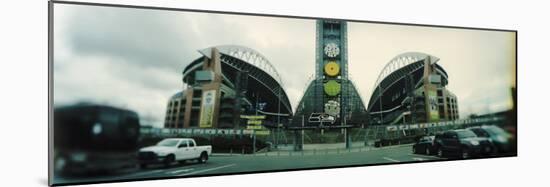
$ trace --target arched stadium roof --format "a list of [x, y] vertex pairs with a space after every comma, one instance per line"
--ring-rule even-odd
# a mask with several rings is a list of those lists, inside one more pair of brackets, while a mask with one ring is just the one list
[[207, 48], [198, 51], [201, 53], [201, 54], [210, 58], [212, 48], [216, 48], [219, 52], [247, 62], [264, 71], [274, 78], [280, 85], [284, 87], [283, 82], [278, 72], [267, 58], [260, 53], [253, 49], [244, 46], [234, 45], [221, 45]]
[[378, 76], [373, 86], [368, 106], [369, 111], [373, 103], [371, 103], [375, 93], [378, 91], [378, 87], [389, 77], [393, 80], [406, 74], [417, 69], [418, 68], [423, 66], [423, 63], [419, 62], [429, 59], [430, 64], [434, 64], [437, 66], [436, 71], [440, 72], [447, 79], [447, 73], [436, 63], [440, 60], [439, 58], [425, 53], [417, 52], [407, 52], [398, 55], [392, 58], [384, 67]]
[[[282, 106], [288, 110], [291, 115], [292, 113], [292, 108], [289, 100], [284, 88], [281, 77], [269, 60], [257, 51], [247, 47], [234, 45], [220, 45], [198, 50], [203, 56], [195, 60], [185, 67], [184, 71], [182, 72], [184, 78], [196, 70], [201, 68], [202, 58], [212, 58], [212, 51], [215, 47], [222, 56], [221, 59], [223, 65], [231, 69], [240, 71], [245, 70], [249, 72], [248, 75], [257, 81], [273, 94], [280, 98]], [[279, 97], [278, 94], [282, 94]]]
[[374, 85], [375, 88], [382, 80], [395, 71], [403, 67], [418, 61], [423, 60], [429, 57], [431, 60], [432, 65], [440, 60], [436, 57], [425, 53], [417, 52], [407, 52], [399, 55], [391, 59], [385, 66], [379, 75]]

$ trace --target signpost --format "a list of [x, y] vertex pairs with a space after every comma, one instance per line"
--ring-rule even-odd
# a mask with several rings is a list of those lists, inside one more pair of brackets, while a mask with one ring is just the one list
[[247, 130], [253, 130], [253, 134], [256, 135], [266, 136], [270, 134], [270, 131], [263, 126], [262, 124], [266, 117], [265, 115], [241, 115], [240, 117], [243, 119], [247, 119]]
[[[264, 136], [268, 136], [270, 133], [270, 131], [266, 129], [265, 128], [262, 124], [266, 117], [265, 115], [241, 115], [240, 117], [243, 119], [247, 119], [247, 126], [246, 130], [251, 131], [253, 131], [251, 135], [253, 139], [253, 154], [255, 154], [256, 150], [256, 135]], [[265, 104], [261, 103], [260, 108], [264, 108]]]

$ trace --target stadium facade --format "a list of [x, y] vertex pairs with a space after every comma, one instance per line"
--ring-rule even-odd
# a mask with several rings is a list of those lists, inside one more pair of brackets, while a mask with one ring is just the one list
[[343, 21], [329, 20], [318, 20], [316, 27], [316, 53], [315, 74], [307, 86], [301, 99], [293, 112], [281, 78], [271, 63], [263, 55], [252, 49], [242, 46], [229, 45], [217, 46], [199, 50], [202, 56], [191, 62], [183, 71], [183, 82], [186, 88], [171, 97], [167, 104], [164, 128], [245, 128], [247, 124], [240, 115], [265, 115], [267, 119], [260, 125], [269, 128], [284, 126], [298, 128], [302, 126], [323, 126], [322, 117], [329, 116], [332, 121], [323, 125], [341, 126], [346, 128], [370, 125], [387, 125], [409, 123], [420, 123], [459, 119], [457, 97], [447, 89], [448, 81], [448, 73], [438, 64], [439, 58], [425, 53], [411, 52], [400, 54], [388, 62], [377, 78], [367, 108], [348, 74], [347, 22]]
[[438, 64], [439, 58], [428, 54], [416, 52], [410, 52], [401, 54], [393, 58], [384, 68], [379, 75], [375, 83], [369, 102], [367, 110], [369, 114], [369, 124], [374, 125], [385, 125], [409, 123], [418, 123], [454, 120], [459, 118], [457, 101], [457, 97], [453, 93], [447, 89], [448, 81], [448, 73]]
[[288, 97], [283, 88], [281, 77], [266, 57], [254, 50], [243, 46], [225, 45], [198, 50], [203, 55], [190, 63], [183, 71], [183, 82], [186, 88], [172, 96], [168, 101], [164, 126], [168, 128], [245, 128], [246, 123], [239, 117], [243, 115], [262, 115], [267, 116], [262, 125], [266, 127], [275, 127], [282, 123], [287, 123], [293, 113]]

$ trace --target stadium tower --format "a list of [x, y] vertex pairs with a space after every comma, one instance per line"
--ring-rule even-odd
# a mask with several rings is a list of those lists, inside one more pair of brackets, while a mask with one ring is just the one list
[[303, 96], [297, 107], [294, 119], [292, 121], [292, 126], [298, 126], [302, 125], [309, 126], [316, 126], [321, 124], [311, 122], [310, 117], [312, 113], [320, 113], [327, 114], [335, 118], [335, 123], [330, 125], [338, 126], [361, 125], [363, 122], [362, 118], [366, 117], [366, 110], [362, 101], [355, 87], [348, 77], [348, 57], [347, 34], [347, 24], [345, 21], [325, 20], [318, 20], [316, 26], [316, 51], [315, 76], [305, 91]]

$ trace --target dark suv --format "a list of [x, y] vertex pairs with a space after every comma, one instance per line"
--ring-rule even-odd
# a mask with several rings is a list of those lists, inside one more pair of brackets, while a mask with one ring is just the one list
[[436, 135], [434, 141], [434, 147], [439, 157], [456, 156], [463, 159], [478, 156], [488, 155], [492, 153], [494, 149], [494, 147], [489, 139], [481, 137], [477, 137], [475, 133], [469, 130], [461, 129], [463, 130], [453, 130], [447, 131], [441, 134]]

